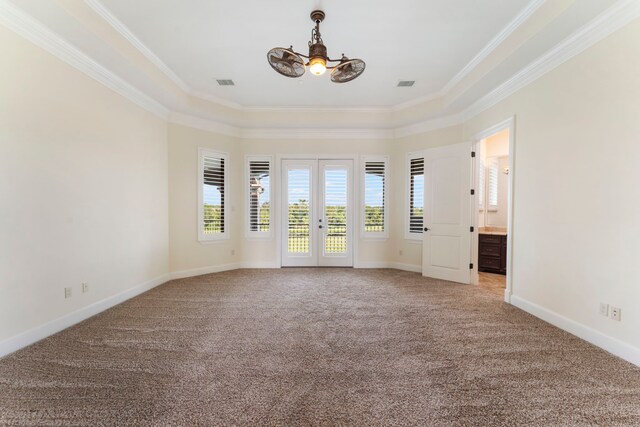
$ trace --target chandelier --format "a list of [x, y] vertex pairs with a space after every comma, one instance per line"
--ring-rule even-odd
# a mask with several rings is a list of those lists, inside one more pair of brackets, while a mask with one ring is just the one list
[[[330, 59], [327, 54], [327, 49], [323, 42], [320, 31], [320, 23], [324, 20], [325, 16], [324, 12], [319, 10], [314, 10], [310, 16], [315, 25], [311, 33], [311, 39], [308, 43], [309, 48], [309, 52], [308, 56], [298, 53], [293, 50], [293, 46], [287, 49], [278, 47], [270, 50], [267, 55], [268, 62], [275, 71], [287, 77], [294, 78], [301, 77], [305, 72], [307, 66], [312, 74], [320, 76], [330, 69], [331, 81], [337, 83], [344, 83], [353, 80], [359, 76], [364, 72], [366, 66], [365, 62], [359, 59], [349, 59], [343, 54], [340, 60]], [[339, 63], [333, 66], [328, 66], [327, 63]], [[303, 58], [308, 60], [306, 63]]]

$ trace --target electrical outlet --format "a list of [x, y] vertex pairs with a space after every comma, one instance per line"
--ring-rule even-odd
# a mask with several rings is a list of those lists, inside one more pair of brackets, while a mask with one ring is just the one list
[[232, 249], [231, 251], [231, 255], [234, 256], [235, 254], [235, 249]]
[[613, 307], [612, 305], [610, 312], [610, 315], [611, 319], [618, 321], [621, 321], [621, 309], [617, 307]]
[[87, 282], [83, 282], [82, 285], [82, 292], [85, 293], [89, 292], [89, 284]]
[[72, 294], [72, 288], [70, 287], [65, 287], [64, 290], [65, 299], [67, 298], [71, 298]]
[[403, 250], [400, 249], [399, 252], [399, 256], [403, 256]]
[[609, 305], [601, 302], [599, 308], [599, 314], [606, 317], [609, 313]]

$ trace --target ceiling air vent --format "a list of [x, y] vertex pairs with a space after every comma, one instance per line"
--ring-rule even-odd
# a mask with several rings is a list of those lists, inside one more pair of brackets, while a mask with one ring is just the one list
[[232, 79], [217, 79], [217, 83], [221, 86], [233, 86], [235, 85]]
[[414, 85], [415, 81], [399, 81], [397, 87], [410, 87]]

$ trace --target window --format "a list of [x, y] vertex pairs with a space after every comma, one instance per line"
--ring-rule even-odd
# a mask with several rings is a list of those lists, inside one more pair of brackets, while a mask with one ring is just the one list
[[363, 157], [363, 163], [364, 167], [363, 188], [362, 196], [363, 206], [362, 233], [363, 237], [377, 237], [384, 238], [388, 237], [386, 197], [387, 173], [387, 164], [388, 162], [386, 157]]
[[407, 158], [408, 176], [408, 194], [407, 227], [405, 237], [409, 239], [421, 240], [423, 231], [424, 209], [424, 159], [421, 154], [418, 156], [409, 154]]
[[487, 211], [498, 211], [498, 190], [499, 168], [499, 158], [493, 157], [488, 160], [487, 181]]
[[248, 224], [247, 236], [259, 238], [262, 237], [271, 237], [272, 225], [271, 173], [271, 166], [272, 162], [270, 157], [252, 157], [247, 158], [248, 181], [246, 185], [247, 191], [248, 215]]
[[208, 241], [228, 238], [228, 229], [226, 220], [227, 216], [227, 204], [226, 191], [228, 155], [205, 149], [199, 149], [199, 201], [198, 236], [200, 241]]
[[480, 155], [478, 162], [478, 187], [477, 191], [478, 195], [478, 201], [479, 211], [484, 211], [484, 204], [485, 182], [485, 175], [486, 173], [484, 163], [484, 159]]

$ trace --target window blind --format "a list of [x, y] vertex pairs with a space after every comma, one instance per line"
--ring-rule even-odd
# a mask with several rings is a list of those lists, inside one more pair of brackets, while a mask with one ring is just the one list
[[487, 197], [488, 210], [497, 210], [498, 206], [498, 190], [499, 168], [499, 162], [497, 158], [492, 158], [489, 160], [487, 186], [488, 186]]
[[249, 160], [249, 231], [259, 233], [268, 233], [270, 229], [271, 210], [270, 195], [271, 166], [269, 160]]
[[423, 233], [424, 207], [424, 158], [410, 158], [410, 180], [409, 203], [409, 233]]
[[385, 195], [386, 163], [383, 161], [365, 161], [364, 200], [365, 200], [364, 209], [364, 231], [368, 233], [381, 233], [385, 232]]
[[203, 186], [202, 190], [203, 194], [203, 223], [201, 224], [203, 235], [223, 234], [225, 230], [225, 158], [208, 155], [204, 155], [202, 159], [203, 165]]
[[478, 199], [479, 209], [482, 210], [484, 209], [484, 205], [485, 183], [485, 175], [486, 173], [484, 163], [484, 161], [481, 156], [478, 162]]

